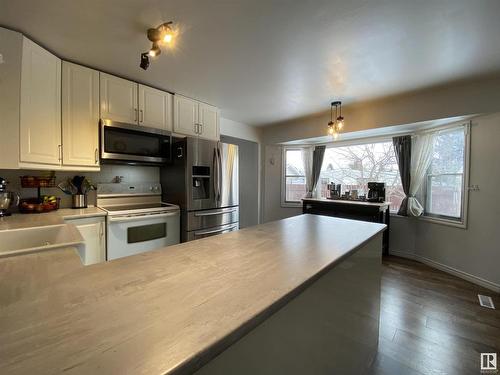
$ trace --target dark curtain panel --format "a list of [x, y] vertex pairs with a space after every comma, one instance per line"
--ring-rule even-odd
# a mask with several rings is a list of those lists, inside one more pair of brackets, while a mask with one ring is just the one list
[[410, 134], [405, 136], [393, 137], [393, 144], [396, 157], [398, 164], [402, 185], [405, 195], [398, 212], [398, 215], [407, 216], [408, 197], [409, 195], [410, 184], [411, 176], [410, 178], [411, 156], [411, 138]]
[[313, 152], [312, 174], [312, 183], [311, 192], [312, 190], [313, 192], [317, 185], [319, 178], [325, 152], [326, 146], [316, 146]]

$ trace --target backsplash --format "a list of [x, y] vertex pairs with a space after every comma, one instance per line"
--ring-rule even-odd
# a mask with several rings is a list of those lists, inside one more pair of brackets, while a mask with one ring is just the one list
[[[90, 179], [93, 184], [114, 182], [115, 176], [123, 176], [122, 182], [126, 183], [145, 182], [159, 182], [160, 178], [159, 167], [130, 166], [126, 165], [103, 165], [100, 172], [56, 171], [56, 185], [61, 182], [76, 175], [83, 175]], [[43, 175], [47, 171], [27, 170], [0, 170], [0, 176], [4, 178], [9, 182], [8, 189], [19, 193], [22, 198], [37, 197], [37, 190], [29, 188], [21, 188], [20, 181], [20, 176], [27, 175]], [[42, 188], [42, 194], [47, 195], [54, 195], [61, 198], [61, 208], [71, 207], [71, 196], [65, 194], [58, 188]], [[95, 191], [91, 191], [88, 195], [88, 204], [92, 205], [96, 205], [96, 198]]]

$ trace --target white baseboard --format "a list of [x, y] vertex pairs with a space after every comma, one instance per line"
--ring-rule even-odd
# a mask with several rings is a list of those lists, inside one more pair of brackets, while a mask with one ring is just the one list
[[437, 269], [476, 284], [493, 291], [500, 294], [500, 285], [463, 271], [443, 264], [422, 256], [417, 254], [401, 251], [395, 251], [391, 250], [389, 255], [393, 255], [401, 257], [418, 261], [436, 269]]

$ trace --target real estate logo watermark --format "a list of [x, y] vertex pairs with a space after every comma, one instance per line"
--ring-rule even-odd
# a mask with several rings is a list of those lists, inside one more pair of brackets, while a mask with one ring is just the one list
[[497, 353], [481, 353], [481, 363], [480, 365], [481, 369], [481, 373], [488, 374], [494, 374], [498, 373], [497, 364]]

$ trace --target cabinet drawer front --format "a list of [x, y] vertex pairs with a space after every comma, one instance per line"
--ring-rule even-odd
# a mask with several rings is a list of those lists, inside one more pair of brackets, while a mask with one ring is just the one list
[[187, 214], [187, 230], [190, 231], [206, 228], [229, 224], [238, 222], [239, 218], [239, 207], [228, 207], [230, 208], [217, 209], [201, 211], [189, 212]]

